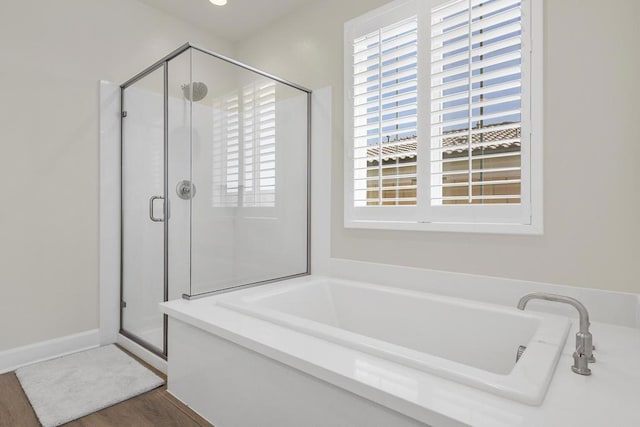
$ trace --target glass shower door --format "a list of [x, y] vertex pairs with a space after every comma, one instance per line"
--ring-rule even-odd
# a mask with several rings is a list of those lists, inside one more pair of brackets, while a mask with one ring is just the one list
[[121, 333], [162, 356], [167, 358], [167, 321], [158, 308], [159, 303], [183, 297], [191, 298], [239, 287], [308, 274], [309, 270], [309, 93], [291, 84], [198, 48], [185, 46], [122, 85], [122, 211]]
[[168, 207], [165, 207], [165, 100], [165, 64], [122, 91], [123, 118], [122, 123], [122, 291], [121, 327], [123, 333], [142, 343], [158, 354], [166, 353], [164, 317], [158, 310], [158, 304], [166, 299], [165, 247]]
[[308, 93], [205, 52], [191, 49], [191, 76], [195, 87], [208, 88], [205, 96], [193, 97], [191, 117], [191, 179], [198, 190], [190, 202], [190, 273], [187, 297], [191, 298], [243, 286], [307, 274], [309, 270], [308, 208], [309, 194], [308, 165], [309, 97]]

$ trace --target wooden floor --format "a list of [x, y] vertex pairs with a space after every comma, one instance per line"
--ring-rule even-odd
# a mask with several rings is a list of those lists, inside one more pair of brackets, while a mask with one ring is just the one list
[[[149, 426], [204, 427], [212, 427], [212, 425], [191, 410], [168, 393], [165, 386], [151, 391], [66, 424], [63, 426], [70, 427], [121, 427], [126, 426], [145, 427]], [[39, 427], [40, 425], [35, 414], [14, 373], [0, 374], [0, 427]], [[155, 370], [153, 371], [164, 377], [161, 373]]]

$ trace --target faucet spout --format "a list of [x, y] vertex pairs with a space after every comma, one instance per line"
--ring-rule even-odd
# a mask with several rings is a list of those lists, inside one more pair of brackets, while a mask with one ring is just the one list
[[571, 297], [556, 294], [538, 293], [532, 293], [522, 297], [519, 302], [517, 307], [521, 310], [525, 309], [528, 302], [533, 299], [537, 299], [568, 304], [576, 308], [579, 314], [580, 324], [580, 332], [584, 333], [589, 332], [590, 321], [588, 312], [585, 306], [576, 299]]
[[529, 301], [535, 299], [563, 303], [573, 306], [579, 312], [579, 331], [576, 335], [576, 350], [573, 355], [574, 359], [574, 364], [572, 367], [573, 372], [583, 375], [590, 375], [591, 371], [587, 364], [596, 362], [593, 352], [592, 336], [589, 330], [590, 323], [588, 311], [584, 305], [574, 298], [561, 295], [542, 293], [532, 293], [522, 297], [518, 303], [517, 308], [521, 310], [525, 309]]

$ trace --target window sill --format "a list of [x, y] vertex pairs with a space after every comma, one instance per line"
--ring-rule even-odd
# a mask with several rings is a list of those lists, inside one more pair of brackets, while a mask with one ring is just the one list
[[387, 230], [421, 231], [444, 232], [478, 233], [483, 234], [501, 234], [524, 235], [543, 235], [543, 228], [542, 223], [537, 224], [479, 223], [462, 223], [428, 222], [396, 221], [347, 220], [345, 220], [344, 226], [348, 229], [364, 229]]

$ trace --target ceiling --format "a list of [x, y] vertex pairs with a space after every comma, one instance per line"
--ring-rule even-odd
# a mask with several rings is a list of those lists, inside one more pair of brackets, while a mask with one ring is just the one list
[[222, 38], [233, 42], [241, 40], [253, 34], [262, 28], [302, 6], [310, 4], [318, 0], [228, 0], [227, 6], [214, 6], [207, 0], [139, 0], [142, 2], [167, 12], [185, 21], [189, 22]]

